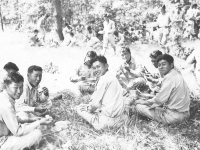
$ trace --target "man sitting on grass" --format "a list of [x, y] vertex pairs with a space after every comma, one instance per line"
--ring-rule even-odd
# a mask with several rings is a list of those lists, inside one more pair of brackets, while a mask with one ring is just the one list
[[94, 77], [92, 68], [91, 68], [93, 60], [97, 57], [97, 56], [96, 52], [92, 51], [88, 51], [85, 57], [84, 62], [84, 63], [80, 65], [78, 69], [76, 71], [76, 75], [71, 77], [70, 76], [70, 81], [76, 83], [77, 83], [78, 90], [79, 90], [81, 94], [85, 95], [86, 94], [92, 94], [94, 92], [94, 88], [96, 83], [96, 77]]
[[1, 70], [0, 71], [0, 92], [1, 92], [5, 89], [4, 80], [7, 76], [8, 75], [13, 72], [18, 72], [19, 70], [20, 69], [16, 66], [17, 65], [11, 62], [7, 62], [9, 63], [5, 64], [4, 68]]
[[151, 99], [144, 101], [146, 100], [139, 100], [135, 102], [136, 104], [136, 109], [140, 114], [149, 118], [155, 120], [164, 124], [171, 124], [180, 123], [182, 122], [189, 117], [190, 98], [189, 91], [188, 87], [180, 73], [174, 69], [174, 61], [173, 57], [167, 54], [166, 54], [159, 56], [157, 59], [158, 67], [160, 74], [164, 76], [159, 93], [155, 94], [157, 95]]
[[26, 121], [34, 121], [40, 118], [37, 117], [40, 116], [44, 116], [46, 113], [47, 115], [48, 110], [52, 105], [52, 103], [49, 99], [48, 101], [49, 93], [48, 88], [44, 87], [40, 90], [38, 90], [39, 83], [41, 82], [42, 76], [42, 68], [38, 66], [33, 65], [28, 68], [28, 73], [27, 77], [28, 81], [26, 83], [24, 87], [24, 93], [19, 100], [16, 101], [16, 110], [18, 113], [19, 118]]
[[40, 40], [39, 39], [38, 35], [39, 31], [37, 29], [33, 31], [33, 35], [31, 36], [30, 40], [29, 44], [30, 42], [30, 46], [42, 46], [42, 44]]
[[91, 98], [91, 102], [87, 105], [88, 104], [82, 104], [77, 107], [77, 113], [91, 124], [96, 130], [100, 130], [105, 128], [108, 127], [119, 127], [126, 122], [127, 117], [124, 113], [125, 107], [123, 97], [123, 90], [120, 85], [116, 77], [113, 75], [111, 73], [108, 69], [107, 59], [103, 56], [97, 56], [96, 60], [94, 62], [92, 67], [94, 71], [94, 74], [99, 78], [96, 85], [95, 90]]
[[0, 98], [1, 102], [0, 109], [0, 149], [5, 150], [21, 150], [25, 148], [29, 148], [35, 144], [37, 144], [40, 140], [42, 138], [42, 134], [40, 130], [38, 129], [40, 125], [46, 125], [52, 122], [52, 118], [44, 118], [42, 119], [29, 124], [20, 124], [16, 116], [15, 105], [15, 101], [20, 98], [20, 97], [23, 92], [23, 86], [24, 78], [19, 74], [14, 72], [9, 75], [8, 76], [4, 81], [5, 86], [5, 90], [4, 91], [0, 93]]
[[122, 60], [123, 60], [121, 65], [120, 66], [118, 71], [117, 72], [117, 77], [122, 87], [128, 91], [131, 90], [135, 90], [137, 88], [143, 88], [141, 87], [145, 86], [145, 80], [142, 75], [141, 72], [142, 72], [142, 68], [138, 67], [136, 64], [135, 59], [131, 56], [131, 52], [129, 48], [129, 47], [124, 46], [126, 47], [121, 47], [121, 54]]

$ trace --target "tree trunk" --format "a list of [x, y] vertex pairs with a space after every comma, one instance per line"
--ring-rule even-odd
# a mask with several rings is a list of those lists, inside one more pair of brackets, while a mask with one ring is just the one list
[[56, 22], [57, 28], [57, 32], [61, 41], [65, 40], [64, 39], [64, 37], [62, 31], [62, 15], [61, 4], [61, 0], [54, 0], [54, 6], [55, 12]]
[[2, 31], [4, 32], [3, 23], [2, 15], [1, 10], [1, 5], [0, 8], [0, 14], [1, 26]]

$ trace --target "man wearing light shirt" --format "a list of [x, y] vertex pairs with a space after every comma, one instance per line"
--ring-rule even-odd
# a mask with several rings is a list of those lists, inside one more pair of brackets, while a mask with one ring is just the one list
[[96, 60], [94, 62], [92, 67], [94, 70], [94, 74], [99, 78], [94, 92], [91, 98], [91, 102], [87, 105], [86, 104], [82, 104], [77, 107], [77, 113], [91, 124], [96, 130], [100, 130], [105, 128], [108, 127], [119, 127], [125, 123], [128, 116], [124, 115], [125, 105], [123, 97], [123, 90], [118, 81], [117, 78], [108, 71], [108, 66], [106, 58], [103, 56], [97, 56]]
[[157, 61], [159, 70], [161, 75], [165, 76], [164, 77], [162, 81], [161, 88], [154, 98], [144, 101], [146, 100], [139, 100], [135, 102], [136, 104], [136, 109], [140, 114], [149, 118], [156, 121], [160, 122], [164, 124], [171, 124], [180, 123], [182, 122], [189, 117], [190, 99], [189, 91], [188, 87], [181, 74], [174, 69], [174, 61], [173, 57], [167, 54], [163, 54], [165, 55], [158, 56]]
[[104, 34], [103, 39], [103, 50], [102, 55], [105, 55], [106, 50], [108, 46], [108, 43], [110, 43], [113, 48], [115, 53], [116, 53], [115, 39], [113, 34], [115, 30], [115, 25], [114, 21], [113, 21], [109, 19], [109, 16], [110, 15], [106, 14], [104, 16], [105, 21], [103, 22], [104, 30], [99, 32], [101, 34], [103, 33]]
[[[40, 94], [38, 90], [39, 83], [41, 82], [42, 76], [42, 68], [38, 66], [33, 65], [28, 68], [28, 80], [25, 85], [24, 89], [24, 93], [19, 100], [16, 101], [16, 105], [15, 105], [17, 113], [20, 119], [25, 120], [29, 119], [27, 120], [35, 121], [33, 120], [38, 118], [35, 116], [40, 116], [45, 114], [46, 112], [47, 114], [47, 109], [51, 107], [52, 104], [50, 100], [47, 101], [46, 106], [41, 107], [40, 103], [41, 105], [42, 100], [40, 96]], [[48, 89], [44, 87], [43, 90], [43, 91], [47, 98], [49, 94], [48, 92]]]
[[0, 149], [5, 150], [21, 150], [25, 148], [29, 148], [38, 142], [39, 142], [42, 137], [42, 133], [41, 132], [38, 128], [42, 125], [46, 125], [52, 122], [52, 118], [44, 118], [35, 122], [27, 124], [20, 124], [20, 123], [16, 115], [15, 106], [15, 101], [20, 98], [20, 97], [23, 92], [23, 86], [24, 78], [19, 74], [14, 72], [9, 75], [4, 81], [5, 86], [5, 90], [2, 92], [0, 94], [1, 103], [0, 108]]
[[166, 12], [166, 8], [165, 5], [161, 8], [161, 12], [158, 16], [157, 20], [157, 24], [159, 28], [158, 30], [159, 34], [159, 44], [164, 45], [166, 44], [168, 35], [169, 35], [169, 27], [168, 29], [170, 22], [171, 22], [169, 13]]

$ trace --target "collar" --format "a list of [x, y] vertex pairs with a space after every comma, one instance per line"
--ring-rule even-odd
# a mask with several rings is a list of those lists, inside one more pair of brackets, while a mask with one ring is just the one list
[[15, 106], [15, 100], [9, 96], [6, 90], [5, 90], [2, 92], [4, 96], [6, 96], [13, 107]]
[[31, 90], [34, 89], [38, 89], [38, 86], [34, 87], [32, 87], [28, 80], [28, 78], [26, 82], [27, 87]]
[[165, 75], [164, 76], [165, 78], [169, 77], [172, 72], [174, 72], [175, 69], [174, 68], [172, 69]]

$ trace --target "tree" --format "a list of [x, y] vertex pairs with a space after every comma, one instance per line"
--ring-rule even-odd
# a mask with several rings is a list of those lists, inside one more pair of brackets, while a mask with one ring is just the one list
[[3, 24], [3, 22], [1, 10], [1, 4], [0, 7], [0, 15], [1, 25], [2, 31], [4, 31]]
[[64, 39], [64, 37], [62, 31], [62, 15], [61, 4], [61, 0], [54, 0], [53, 3], [54, 3], [55, 15], [57, 28], [57, 32], [61, 41], [65, 40]]

